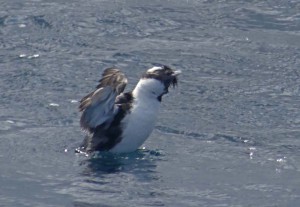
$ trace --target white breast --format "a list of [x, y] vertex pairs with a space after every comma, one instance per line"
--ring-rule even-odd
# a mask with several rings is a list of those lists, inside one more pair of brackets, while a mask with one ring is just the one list
[[[144, 84], [150, 82], [140, 81], [139, 83], [133, 92], [133, 95], [135, 98], [131, 112], [131, 113], [127, 114], [123, 121], [121, 123], [124, 128], [122, 135], [122, 139], [120, 143], [119, 143], [109, 151], [113, 152], [130, 152], [134, 151], [140, 147], [150, 135], [154, 127], [160, 107], [160, 103], [157, 99], [156, 94], [153, 94], [152, 91], [143, 90], [148, 88]], [[160, 84], [155, 80], [154, 84]]]
[[122, 134], [122, 138], [121, 142], [116, 145], [116, 146], [109, 151], [114, 152], [130, 152], [135, 150], [139, 148], [145, 141], [151, 133], [154, 127], [159, 109], [160, 103], [156, 100], [152, 100], [153, 103], [149, 102], [147, 103], [135, 102], [132, 109], [131, 113], [126, 116], [122, 122], [123, 127], [124, 125], [124, 130]]

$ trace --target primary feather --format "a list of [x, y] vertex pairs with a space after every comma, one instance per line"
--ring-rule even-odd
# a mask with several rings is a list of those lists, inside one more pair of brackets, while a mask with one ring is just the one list
[[115, 68], [107, 68], [103, 73], [96, 90], [84, 97], [80, 102], [79, 108], [82, 113], [81, 117], [80, 122], [81, 127], [89, 132], [93, 132], [96, 127], [110, 121], [116, 112], [115, 101], [117, 96], [124, 91], [127, 83], [127, 79], [123, 73], [119, 70]]

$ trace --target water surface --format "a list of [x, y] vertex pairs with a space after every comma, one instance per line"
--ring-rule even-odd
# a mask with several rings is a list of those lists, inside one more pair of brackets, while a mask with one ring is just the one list
[[[175, 1], [120, 1], [92, 0], [88, 1], [68, 0], [53, 1], [45, 0], [2, 0], [0, 4], [0, 138], [0, 201], [2, 206], [68, 206], [85, 207], [108, 206], [247, 206], [298, 206], [300, 201], [300, 112], [299, 108], [300, 94], [300, 13], [300, 2], [289, 0], [283, 2], [278, 0], [262, 1], [257, 0], [243, 1], [231, 0], [227, 1], [201, 0]], [[156, 128], [141, 150], [135, 153], [120, 155], [101, 154], [93, 159], [74, 154], [74, 150], [84, 137], [79, 127], [78, 101], [95, 87], [103, 69], [112, 66], [122, 68], [129, 78], [128, 90], [132, 89], [143, 71], [155, 64], [165, 64], [183, 71], [177, 88], [163, 99], [162, 109]]]

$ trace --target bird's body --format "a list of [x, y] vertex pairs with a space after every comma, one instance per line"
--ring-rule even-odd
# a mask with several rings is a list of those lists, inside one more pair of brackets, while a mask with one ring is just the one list
[[134, 151], [140, 147], [150, 135], [154, 127], [161, 103], [162, 95], [166, 94], [170, 85], [176, 86], [177, 82], [177, 76], [180, 71], [174, 71], [165, 65], [161, 67], [154, 67], [148, 70], [140, 80], [135, 88], [132, 92], [122, 93], [128, 81], [124, 74], [117, 69], [113, 68], [106, 69], [103, 74], [100, 83], [95, 91], [84, 97], [81, 101], [80, 110], [82, 111], [81, 122], [81, 127], [88, 132], [81, 146], [76, 150], [79, 152], [108, 151], [116, 153], [130, 152]]

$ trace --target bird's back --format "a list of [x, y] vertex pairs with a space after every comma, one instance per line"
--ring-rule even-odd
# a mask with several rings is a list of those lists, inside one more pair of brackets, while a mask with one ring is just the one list
[[116, 99], [114, 116], [109, 120], [98, 126], [89, 133], [85, 138], [81, 146], [81, 151], [89, 152], [96, 151], [108, 151], [120, 142], [122, 138], [122, 122], [125, 116], [127, 116], [130, 112], [130, 110], [133, 100], [132, 94], [130, 93], [124, 93], [119, 95]]

